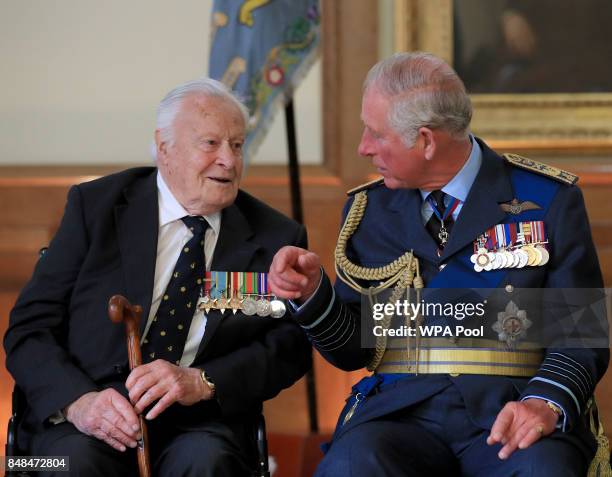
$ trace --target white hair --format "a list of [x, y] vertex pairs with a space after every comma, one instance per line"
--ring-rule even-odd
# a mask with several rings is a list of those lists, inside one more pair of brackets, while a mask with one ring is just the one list
[[431, 54], [422, 52], [397, 53], [373, 66], [368, 73], [363, 86], [364, 94], [370, 88], [374, 88], [382, 94], [392, 99], [388, 120], [391, 127], [399, 134], [407, 147], [412, 147], [416, 140], [419, 128], [424, 127], [443, 129], [458, 140], [467, 137], [472, 116], [472, 105], [463, 83], [454, 70], [443, 60]]
[[[248, 125], [249, 117], [249, 112], [247, 108], [235, 93], [232, 92], [226, 85], [219, 81], [206, 77], [202, 77], [197, 79], [189, 81], [178, 86], [173, 89], [162, 99], [157, 108], [156, 123], [156, 129], [160, 131], [160, 140], [172, 143], [174, 139], [174, 132], [173, 128], [174, 122], [184, 99], [192, 95], [200, 94], [209, 97], [219, 98], [226, 102], [235, 106], [243, 116], [245, 127]], [[151, 152], [155, 159], [157, 154], [155, 142], [151, 144]]]

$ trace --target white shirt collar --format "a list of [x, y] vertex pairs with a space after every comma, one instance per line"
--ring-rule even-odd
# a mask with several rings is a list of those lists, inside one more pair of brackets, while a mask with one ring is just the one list
[[[177, 200], [168, 187], [159, 171], [158, 170], [157, 177], [158, 200], [159, 220], [159, 226], [160, 228], [169, 223], [179, 220], [186, 215], [190, 215]], [[204, 216], [217, 237], [220, 231], [221, 217], [221, 211], [208, 215]]]

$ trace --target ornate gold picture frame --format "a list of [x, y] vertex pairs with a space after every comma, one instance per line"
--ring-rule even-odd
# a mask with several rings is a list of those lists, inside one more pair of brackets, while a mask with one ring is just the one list
[[[472, 94], [474, 108], [473, 131], [499, 150], [534, 151], [558, 154], [579, 152], [583, 153], [604, 154], [612, 150], [612, 93], [557, 93], [551, 94]], [[394, 47], [396, 51], [427, 51], [437, 55], [453, 64], [453, 0], [394, 0]]]

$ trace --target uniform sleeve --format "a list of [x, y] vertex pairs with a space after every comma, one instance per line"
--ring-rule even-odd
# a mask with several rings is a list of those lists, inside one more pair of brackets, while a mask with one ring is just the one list
[[[361, 345], [361, 319], [360, 312], [361, 306], [359, 294], [338, 279], [334, 287], [323, 270], [321, 284], [316, 293], [299, 310], [294, 316], [314, 346], [325, 359], [338, 368], [349, 371], [365, 367], [371, 358], [372, 350]], [[344, 222], [352, 201], [348, 200], [344, 207], [342, 216]]]
[[[603, 281], [595, 249], [593, 244], [588, 220], [582, 195], [578, 187], [561, 187], [557, 194], [546, 218], [551, 255], [547, 279], [544, 286], [549, 289], [564, 289], [570, 297], [567, 302], [567, 313], [571, 313], [571, 309], [581, 309], [582, 316], [581, 322], [594, 327], [601, 326], [601, 315], [588, 305], [595, 291], [603, 288]], [[558, 404], [563, 410], [565, 415], [564, 430], [570, 430], [585, 410], [588, 401], [593, 394], [596, 384], [606, 371], [609, 359], [609, 351], [608, 347], [594, 348], [570, 348], [562, 346], [548, 348], [541, 366], [522, 393], [521, 398], [538, 397]], [[554, 324], [558, 318], [559, 309], [555, 309], [557, 317], [550, 313], [545, 319]], [[602, 332], [607, 334], [607, 321]]]

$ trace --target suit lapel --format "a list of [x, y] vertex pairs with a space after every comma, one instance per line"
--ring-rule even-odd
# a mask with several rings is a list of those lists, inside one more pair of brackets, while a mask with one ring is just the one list
[[484, 144], [480, 142], [483, 153], [481, 168], [471, 188], [465, 203], [452, 230], [448, 243], [442, 255], [442, 260], [446, 260], [469, 244], [475, 241], [477, 237], [489, 228], [503, 221], [506, 217], [506, 213], [501, 210], [499, 203], [511, 201], [513, 194], [511, 181], [502, 159]]
[[[214, 252], [211, 270], [216, 271], [230, 271], [235, 272], [248, 271], [254, 255], [260, 246], [250, 240], [254, 234], [248, 222], [238, 207], [234, 204], [223, 210], [220, 234]], [[224, 317], [218, 310], [211, 310], [207, 317], [205, 333], [198, 350], [198, 355], [203, 352]]]
[[128, 297], [132, 304], [142, 305], [143, 311], [140, 323], [140, 332], [142, 336], [147, 320], [152, 298], [157, 250], [158, 226], [158, 202], [155, 170], [151, 175], [129, 187], [124, 192], [126, 203], [115, 206], [115, 217], [119, 244]]

